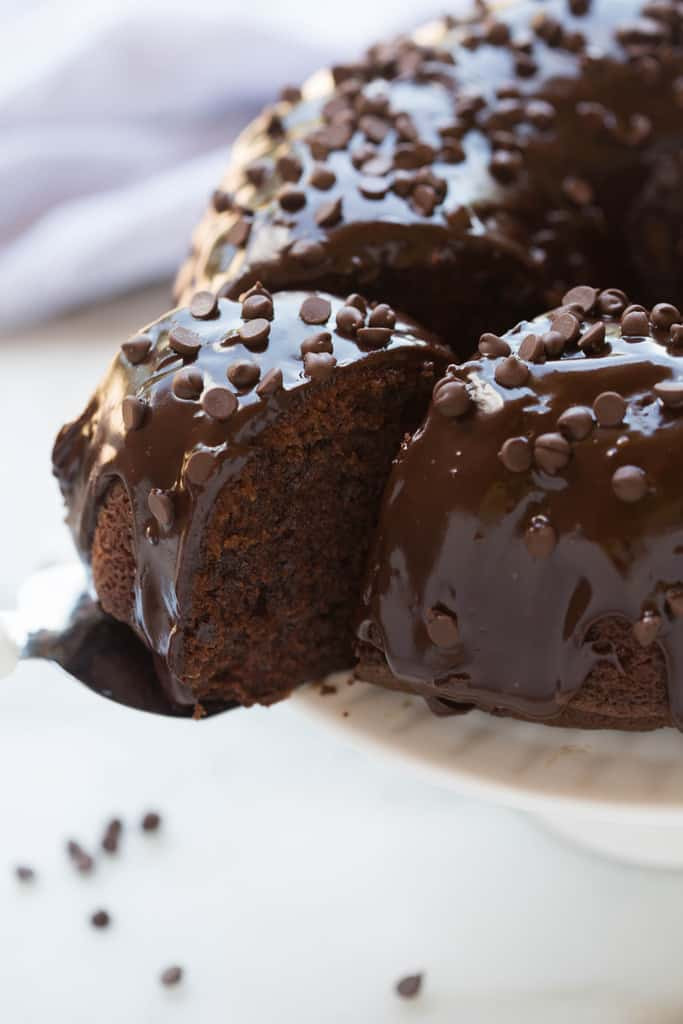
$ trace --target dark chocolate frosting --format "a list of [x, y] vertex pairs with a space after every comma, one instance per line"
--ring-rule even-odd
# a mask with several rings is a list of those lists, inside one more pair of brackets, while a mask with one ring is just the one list
[[121, 480], [130, 499], [136, 575], [132, 626], [158, 658], [159, 669], [175, 701], [194, 701], [175, 672], [174, 637], [190, 594], [207, 520], [216, 497], [258, 450], [260, 439], [292, 404], [304, 400], [309, 388], [322, 388], [337, 375], [357, 363], [396, 366], [408, 360], [427, 361], [435, 351], [432, 337], [382, 303], [369, 305], [355, 294], [346, 301], [325, 294], [291, 292], [273, 295], [258, 285], [243, 296], [242, 304], [204, 292], [195, 295], [190, 307], [173, 310], [124, 343], [81, 418], [63, 428], [54, 448], [54, 468], [67, 504], [68, 520], [83, 557], [88, 561], [100, 503], [112, 482]]
[[427, 420], [404, 447], [387, 486], [377, 540], [370, 561], [358, 636], [381, 650], [392, 673], [410, 689], [432, 698], [512, 711], [525, 717], [548, 719], [560, 713], [597, 663], [616, 655], [586, 640], [593, 625], [612, 616], [630, 622], [635, 640], [646, 649], [656, 643], [665, 657], [672, 719], [683, 727], [683, 317], [674, 305], [630, 306], [621, 291], [576, 287], [565, 296], [563, 306], [501, 336], [483, 335], [477, 359], [452, 367], [436, 386]]
[[[186, 298], [198, 287], [212, 287], [234, 297], [257, 278], [274, 288], [314, 285], [343, 293], [354, 288], [394, 302], [437, 330], [449, 329], [458, 357], [466, 358], [478, 334], [489, 294], [495, 289], [496, 307], [488, 310], [489, 329], [502, 329], [491, 317], [507, 317], [506, 323], [557, 303], [567, 286], [589, 278], [604, 286], [616, 278], [653, 302], [663, 287], [680, 288], [681, 210], [671, 168], [680, 155], [683, 100], [682, 12], [680, 2], [630, 0], [527, 0], [515, 3], [477, 4], [470, 18], [442, 19], [409, 36], [374, 46], [357, 62], [319, 73], [300, 90], [290, 90], [242, 134], [225, 179], [195, 234], [192, 253], [178, 276], [177, 293]], [[670, 278], [660, 280], [664, 264]]]

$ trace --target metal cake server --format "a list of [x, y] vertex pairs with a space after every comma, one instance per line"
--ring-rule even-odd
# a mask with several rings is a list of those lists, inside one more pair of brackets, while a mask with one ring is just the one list
[[204, 717], [229, 709], [236, 705], [223, 703], [203, 705], [198, 716], [195, 703], [179, 703], [166, 692], [155, 669], [154, 657], [130, 629], [104, 613], [88, 592], [84, 567], [75, 562], [41, 570], [29, 577], [20, 590], [16, 610], [0, 612], [0, 678], [10, 674], [20, 659], [39, 658], [57, 663], [71, 676], [99, 695], [134, 709], [175, 717]]

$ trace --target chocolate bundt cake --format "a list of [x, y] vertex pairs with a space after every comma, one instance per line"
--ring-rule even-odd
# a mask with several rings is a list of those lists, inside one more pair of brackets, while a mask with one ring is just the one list
[[472, 707], [560, 725], [646, 729], [683, 721], [683, 316], [672, 304], [630, 305], [621, 291], [576, 287], [566, 295], [562, 306], [501, 336], [483, 334], [477, 358], [450, 368], [436, 385], [427, 419], [404, 446], [389, 479], [365, 588], [359, 628], [361, 678], [424, 695], [441, 714]]
[[506, 330], [510, 324], [558, 304], [567, 288], [586, 279], [607, 287], [614, 282], [652, 304], [662, 294], [679, 295], [683, 281], [683, 246], [680, 157], [683, 139], [683, 14], [680, 2], [629, 0], [521, 0], [475, 5], [471, 16], [434, 22], [411, 36], [371, 47], [360, 61], [319, 73], [300, 90], [290, 90], [242, 134], [226, 177], [196, 232], [191, 255], [177, 277], [177, 294], [186, 302], [195, 289], [209, 287], [234, 298], [258, 279], [271, 288], [318, 287], [340, 294], [355, 290], [398, 306], [449, 338], [460, 358], [467, 358], [481, 330]]
[[239, 303], [204, 292], [195, 296], [190, 308], [175, 309], [124, 344], [82, 417], [63, 429], [55, 445], [54, 465], [69, 511], [67, 517], [81, 551], [92, 568], [93, 584], [104, 610], [132, 627], [156, 656], [157, 672], [168, 694], [179, 704], [224, 701], [269, 703], [287, 694], [297, 683], [352, 664], [352, 616], [384, 482], [404, 431], [414, 428], [427, 407], [436, 370], [446, 367], [445, 353], [427, 334], [383, 304], [368, 305], [356, 294], [344, 301], [321, 293], [271, 293], [257, 284]]

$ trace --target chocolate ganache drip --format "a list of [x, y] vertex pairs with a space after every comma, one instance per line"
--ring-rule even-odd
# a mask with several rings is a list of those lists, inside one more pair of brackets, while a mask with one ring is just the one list
[[567, 292], [560, 307], [503, 335], [483, 334], [476, 358], [450, 368], [436, 385], [427, 419], [403, 448], [387, 487], [377, 541], [371, 555], [358, 636], [380, 650], [399, 685], [424, 696], [547, 720], [559, 714], [599, 662], [619, 660], [605, 643], [594, 643], [595, 626], [611, 618], [627, 623], [636, 646], [663, 654], [672, 720], [683, 728], [683, 317], [675, 306], [662, 302], [649, 309], [629, 303], [622, 291], [579, 286]]

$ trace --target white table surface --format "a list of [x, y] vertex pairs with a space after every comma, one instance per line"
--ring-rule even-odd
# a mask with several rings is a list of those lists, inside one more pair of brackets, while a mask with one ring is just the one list
[[[288, 706], [235, 712], [204, 723], [172, 722], [136, 714], [97, 699], [50, 665], [26, 662], [0, 690], [0, 1020], [5, 1024], [158, 1024], [398, 1024], [421, 1021], [443, 1024], [672, 1024], [683, 1021], [683, 974], [680, 965], [683, 875], [639, 871], [587, 857], [511, 811], [470, 803], [412, 777], [410, 770], [353, 747]], [[72, 554], [49, 466], [50, 443], [59, 424], [79, 411], [119, 340], [165, 308], [167, 289], [145, 293], [0, 341], [1, 604], [9, 605], [21, 580], [32, 568]], [[66, 861], [63, 842], [72, 835], [91, 846], [112, 814], [129, 823], [119, 856], [101, 862], [92, 878], [78, 877]], [[412, 1002], [398, 1000], [392, 986], [401, 975], [422, 969], [427, 974], [422, 995]], [[160, 809], [165, 823], [158, 836], [142, 836], [134, 824], [149, 806]], [[181, 987], [165, 991], [156, 980], [160, 968], [177, 961], [187, 969]], [[28, 862], [40, 872], [34, 885], [20, 885], [11, 874], [15, 863]], [[101, 905], [113, 914], [112, 928], [97, 933], [86, 920]]]

